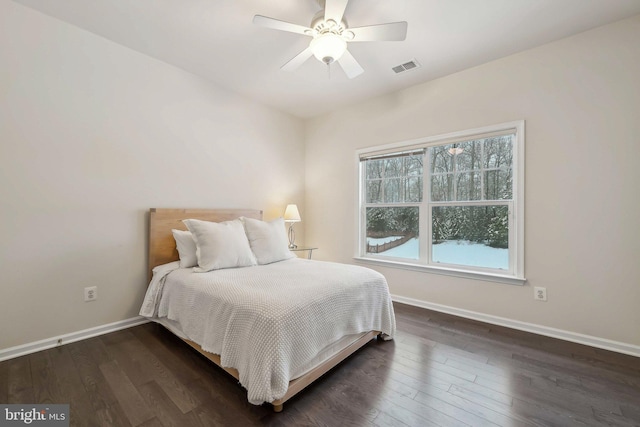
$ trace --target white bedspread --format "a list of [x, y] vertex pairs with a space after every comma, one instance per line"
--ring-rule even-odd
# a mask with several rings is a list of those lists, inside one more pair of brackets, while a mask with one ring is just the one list
[[223, 367], [232, 367], [238, 370], [240, 383], [247, 389], [249, 402], [256, 404], [273, 401], [283, 397], [287, 390], [292, 373], [315, 356], [324, 347], [344, 336], [377, 329], [392, 338], [395, 332], [395, 316], [385, 277], [371, 269], [350, 265], [307, 260], [295, 258], [268, 265], [195, 273], [190, 269], [175, 269], [175, 264], [156, 269], [140, 313], [148, 318], [165, 317], [179, 323], [182, 331], [206, 351], [219, 354]]

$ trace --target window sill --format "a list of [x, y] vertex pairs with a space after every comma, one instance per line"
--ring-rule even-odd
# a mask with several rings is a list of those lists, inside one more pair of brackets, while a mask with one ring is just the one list
[[527, 278], [504, 275], [469, 271], [415, 264], [409, 262], [385, 260], [375, 258], [361, 257], [358, 256], [353, 258], [356, 262], [394, 268], [451, 276], [460, 277], [470, 279], [487, 281], [515, 285], [524, 285]]

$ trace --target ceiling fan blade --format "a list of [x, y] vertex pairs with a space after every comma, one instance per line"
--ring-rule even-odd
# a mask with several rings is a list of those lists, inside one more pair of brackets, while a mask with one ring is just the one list
[[296, 69], [314, 54], [313, 53], [311, 47], [308, 47], [293, 58], [281, 67], [282, 70], [289, 71], [293, 71]]
[[349, 0], [326, 0], [325, 5], [325, 15], [324, 17], [325, 21], [332, 20], [339, 24], [341, 23], [348, 1]]
[[351, 79], [363, 73], [364, 69], [360, 65], [350, 53], [347, 49], [343, 54], [338, 61], [340, 65], [349, 79]]
[[291, 23], [260, 15], [255, 15], [253, 19], [253, 23], [264, 27], [278, 30], [296, 33], [306, 35], [313, 36], [314, 32], [311, 28], [305, 27], [301, 25]]
[[407, 22], [404, 21], [398, 22], [359, 27], [353, 28], [349, 28], [348, 31], [350, 31], [354, 34], [354, 38], [348, 42], [382, 41], [402, 41], [406, 39], [407, 28], [408, 26]]

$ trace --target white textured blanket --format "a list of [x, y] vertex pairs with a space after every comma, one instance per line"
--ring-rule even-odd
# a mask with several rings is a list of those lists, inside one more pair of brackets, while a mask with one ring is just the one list
[[295, 258], [268, 265], [195, 273], [190, 269], [156, 270], [140, 313], [147, 317], [165, 317], [178, 323], [188, 338], [197, 343], [206, 351], [219, 354], [223, 367], [232, 367], [238, 370], [240, 382], [248, 391], [248, 401], [254, 404], [273, 401], [283, 397], [287, 390], [292, 373], [314, 357], [320, 350], [344, 336], [378, 329], [392, 338], [395, 332], [395, 316], [385, 277], [370, 269], [351, 265], [307, 260]]

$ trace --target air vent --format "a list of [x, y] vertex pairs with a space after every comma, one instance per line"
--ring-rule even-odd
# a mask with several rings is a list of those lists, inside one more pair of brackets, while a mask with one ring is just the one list
[[420, 65], [417, 61], [417, 60], [414, 59], [410, 61], [400, 65], [393, 67], [392, 69], [395, 73], [399, 73], [403, 72], [420, 67]]

